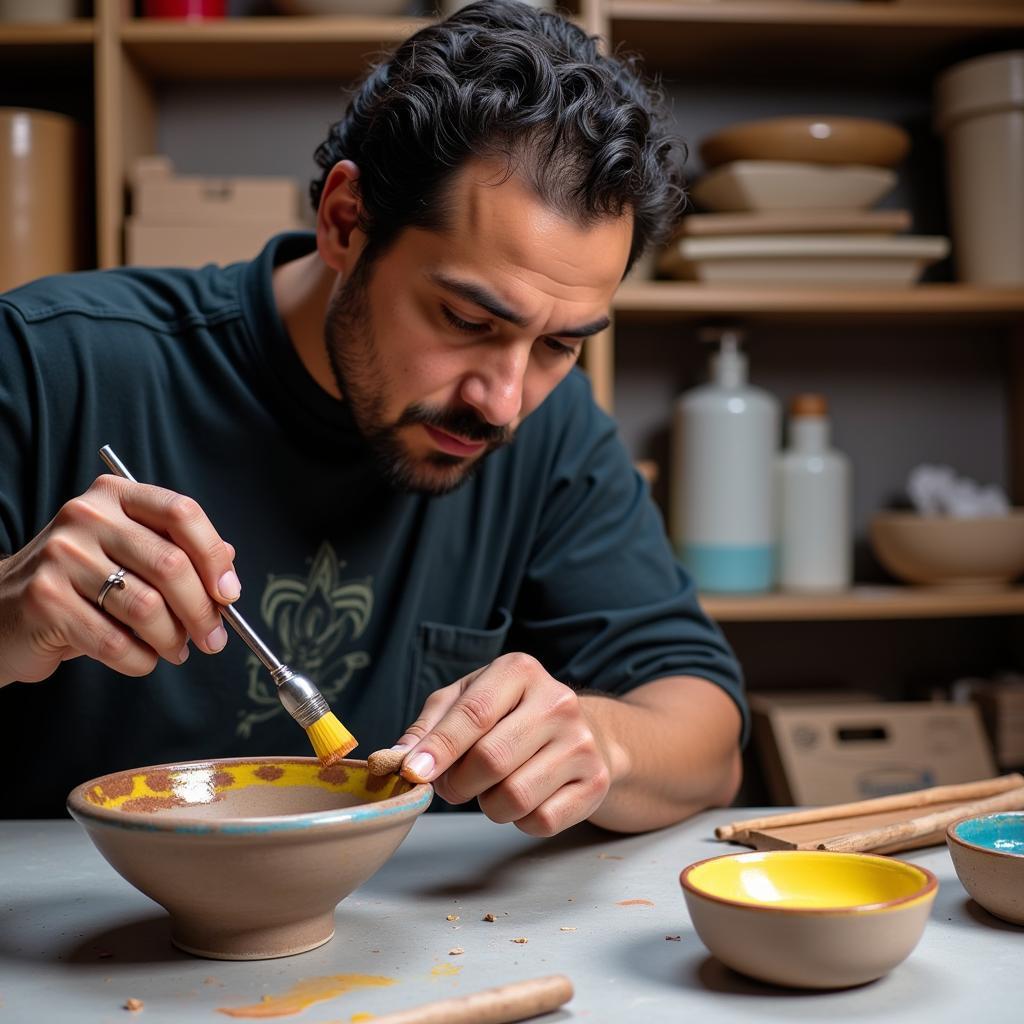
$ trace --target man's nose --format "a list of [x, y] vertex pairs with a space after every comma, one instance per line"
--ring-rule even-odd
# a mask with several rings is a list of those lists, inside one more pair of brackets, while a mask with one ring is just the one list
[[461, 390], [461, 398], [471, 406], [491, 425], [504, 427], [514, 422], [522, 410], [524, 382], [529, 362], [530, 347], [523, 345], [508, 345], [489, 355], [485, 365], [476, 368], [465, 377]]

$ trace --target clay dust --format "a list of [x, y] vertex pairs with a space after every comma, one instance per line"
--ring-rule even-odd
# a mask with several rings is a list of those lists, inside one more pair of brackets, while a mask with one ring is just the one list
[[218, 1013], [237, 1018], [271, 1018], [296, 1014], [316, 1003], [330, 999], [356, 989], [386, 987], [395, 984], [395, 979], [389, 977], [359, 974], [339, 974], [301, 980], [285, 993], [281, 995], [264, 995], [259, 1003], [236, 1007], [218, 1008]]

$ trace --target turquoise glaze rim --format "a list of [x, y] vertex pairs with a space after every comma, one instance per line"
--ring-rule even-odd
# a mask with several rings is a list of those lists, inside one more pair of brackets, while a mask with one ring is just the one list
[[[1003, 811], [963, 818], [947, 827], [947, 839], [968, 849], [999, 857], [1019, 859], [1024, 864], [1024, 811]], [[997, 844], [1006, 838], [1010, 839], [1015, 848], [1000, 848]], [[1007, 838], [1004, 833], [1007, 827], [1013, 828], [1014, 834]]]
[[[182, 816], [161, 822], [158, 815], [146, 812], [115, 810], [92, 805], [85, 798], [85, 792], [111, 776], [248, 764], [257, 761], [319, 764], [318, 759], [283, 756], [270, 756], [197, 760], [142, 767], [113, 773], [86, 781], [73, 789], [66, 800], [69, 814], [84, 827], [102, 826], [127, 831], [169, 835], [269, 836], [293, 833], [306, 833], [314, 829], [328, 830], [347, 823], [369, 828], [390, 823], [387, 819], [416, 817], [429, 806], [434, 794], [431, 784], [418, 784], [399, 796], [339, 809], [269, 817], [240, 817], [220, 822]], [[364, 760], [344, 759], [339, 765], [366, 769]]]

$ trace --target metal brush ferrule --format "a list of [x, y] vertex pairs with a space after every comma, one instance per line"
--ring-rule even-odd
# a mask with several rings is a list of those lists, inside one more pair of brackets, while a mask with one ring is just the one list
[[278, 689], [278, 695], [284, 707], [300, 726], [307, 729], [330, 711], [328, 704], [314, 684], [304, 677], [296, 674], [284, 664], [270, 673]]

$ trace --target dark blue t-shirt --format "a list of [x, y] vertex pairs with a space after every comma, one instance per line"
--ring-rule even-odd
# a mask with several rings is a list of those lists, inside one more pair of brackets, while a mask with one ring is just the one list
[[[194, 270], [133, 268], [46, 278], [0, 297], [0, 553], [17, 552], [104, 470], [96, 451], [109, 442], [138, 479], [191, 495], [237, 552], [236, 567], [244, 588], [237, 606], [280, 659], [313, 680], [360, 743], [354, 757], [395, 742], [431, 692], [511, 649], [532, 653], [558, 679], [577, 688], [620, 694], [651, 680], [678, 674], [698, 675], [725, 688], [746, 715], [739, 668], [720, 632], [701, 612], [691, 582], [674, 561], [657, 511], [616, 434], [615, 424], [595, 406], [584, 374], [574, 371], [522, 425], [513, 444], [488, 457], [475, 477], [441, 498], [396, 492], [381, 478], [343, 403], [324, 392], [304, 369], [276, 311], [270, 279], [274, 266], [312, 251], [313, 235], [280, 235], [251, 263]], [[184, 758], [311, 753], [304, 733], [282, 709], [266, 670], [231, 631], [226, 649], [214, 657], [195, 652], [182, 667], [163, 662], [146, 678], [127, 678], [83, 657], [67, 662], [46, 682], [0, 687], [0, 757], [14, 785], [6, 792], [2, 812], [11, 817], [59, 815], [71, 787], [101, 773]]]

